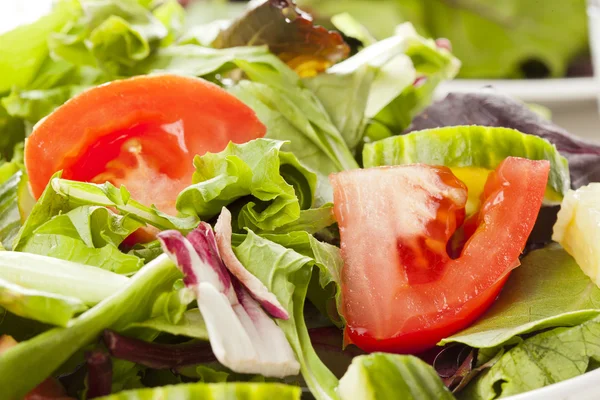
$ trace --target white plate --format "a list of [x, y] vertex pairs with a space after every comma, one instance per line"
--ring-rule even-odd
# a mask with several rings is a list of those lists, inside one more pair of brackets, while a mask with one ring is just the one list
[[444, 83], [438, 88], [437, 95], [441, 97], [450, 92], [470, 92], [477, 91], [486, 86], [492, 86], [498, 91], [504, 94], [521, 99], [526, 102], [540, 103], [545, 105], [553, 103], [578, 102], [594, 101], [600, 92], [600, 85], [591, 77], [583, 78], [541, 79], [505, 80], [472, 80], [458, 79]]

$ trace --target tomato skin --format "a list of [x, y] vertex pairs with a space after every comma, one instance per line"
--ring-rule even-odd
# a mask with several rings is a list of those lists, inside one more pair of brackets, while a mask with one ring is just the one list
[[[432, 347], [442, 339], [468, 326], [493, 303], [513, 268], [519, 265], [519, 256], [533, 227], [542, 202], [549, 171], [549, 163], [508, 157], [489, 177], [483, 194], [481, 211], [465, 223], [465, 231], [473, 231], [457, 259], [450, 258], [444, 246], [462, 221], [467, 191], [447, 178], [433, 179], [431, 174], [447, 176], [441, 167], [403, 166], [341, 172], [330, 177], [334, 188], [334, 209], [340, 229], [342, 254], [345, 264], [342, 270], [342, 313], [346, 319], [345, 342], [354, 344], [367, 351], [385, 351], [399, 353], [416, 353]], [[431, 196], [422, 196], [429, 189]]]
[[103, 182], [108, 180], [117, 185], [124, 184], [136, 199], [147, 204], [154, 203], [165, 212], [174, 213], [175, 198], [179, 191], [190, 184], [194, 168], [192, 163], [194, 155], [222, 151], [230, 141], [241, 143], [264, 136], [266, 129], [249, 107], [219, 87], [202, 79], [171, 75], [137, 76], [136, 77], [113, 82], [90, 89], [68, 101], [39, 123], [27, 140], [25, 148], [25, 162], [33, 195], [38, 198], [55, 172], [63, 169], [63, 179]]

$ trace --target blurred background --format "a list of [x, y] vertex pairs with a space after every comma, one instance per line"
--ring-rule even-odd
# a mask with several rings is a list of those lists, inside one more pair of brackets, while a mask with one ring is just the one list
[[[476, 91], [486, 86], [492, 86], [498, 91], [538, 105], [557, 123], [575, 134], [600, 141], [600, 121], [597, 102], [600, 86], [593, 76], [593, 44], [600, 46], [600, 6], [597, 0], [495, 0], [296, 0], [299, 6], [312, 14], [318, 23], [329, 28], [340, 28], [347, 33], [353, 20], [366, 28], [357, 27], [362, 40], [378, 40], [394, 34], [395, 26], [409, 20], [423, 36], [449, 39], [454, 54], [463, 62], [458, 78], [439, 87], [436, 96], [441, 97], [451, 91]], [[241, 14], [247, 6], [246, 1], [202, 0], [180, 0], [188, 9], [187, 24], [205, 26], [219, 20], [226, 20]], [[0, 0], [0, 32], [9, 30], [20, 24], [33, 21], [51, 8], [52, 0]]]

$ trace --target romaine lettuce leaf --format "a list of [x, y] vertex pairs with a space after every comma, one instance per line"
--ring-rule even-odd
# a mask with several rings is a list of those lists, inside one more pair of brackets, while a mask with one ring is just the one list
[[29, 207], [32, 199], [29, 193], [27, 176], [16, 163], [4, 163], [0, 169], [0, 173], [4, 172], [9, 173], [15, 170], [14, 174], [0, 184], [0, 241], [3, 247], [8, 250], [12, 250], [13, 243], [21, 227]]
[[301, 365], [301, 373], [316, 400], [335, 399], [339, 398], [336, 392], [338, 381], [329, 369], [321, 362], [311, 344], [304, 318], [303, 311], [306, 294], [312, 271], [312, 265], [309, 258], [259, 236], [249, 230], [245, 240], [234, 251], [237, 257], [248, 270], [263, 282], [271, 292], [275, 294], [284, 307], [289, 311], [291, 317], [287, 320], [277, 320], [278, 325], [282, 328], [295, 353]]
[[451, 400], [455, 398], [444, 385], [433, 368], [423, 361], [413, 356], [378, 353], [355, 357], [347, 372], [340, 381], [339, 393], [342, 400], [360, 399], [365, 400], [388, 399], [424, 400]]
[[535, 250], [522, 259], [521, 265], [512, 272], [499, 297], [489, 310], [470, 327], [444, 340], [440, 344], [459, 342], [478, 348], [489, 348], [520, 341], [520, 335], [560, 326], [575, 326], [600, 315], [600, 290], [581, 270], [573, 258], [558, 245], [552, 245], [544, 249]]
[[200, 312], [197, 308], [193, 308], [184, 312], [181, 318], [178, 322], [169, 321], [163, 314], [145, 321], [133, 323], [126, 328], [128, 329], [145, 328], [160, 332], [168, 333], [174, 335], [179, 335], [191, 338], [209, 341], [208, 334], [204, 321]]
[[[56, 328], [45, 332], [10, 349], [3, 354], [0, 366], [0, 385], [3, 389], [3, 396], [9, 399], [20, 398], [39, 383], [49, 376], [72, 355], [84, 346], [96, 340], [102, 331], [108, 328], [119, 330], [136, 321], [142, 321], [148, 318], [155, 300], [163, 292], [170, 291], [174, 281], [181, 278], [181, 274], [165, 254], [148, 264], [116, 292], [100, 304], [70, 322], [67, 328]], [[98, 284], [90, 279], [90, 283]]]
[[511, 128], [529, 134], [541, 137], [554, 144], [561, 154], [568, 159], [572, 187], [576, 189], [591, 182], [600, 181], [600, 146], [596, 143], [577, 137], [531, 110], [522, 102], [503, 95], [487, 92], [479, 93], [451, 93], [444, 99], [433, 104], [416, 117], [405, 133], [414, 131], [440, 127], [466, 125], [476, 125]]
[[341, 135], [314, 94], [310, 90], [290, 86], [286, 88], [273, 86], [255, 82], [243, 81], [230, 88], [230, 92], [234, 94], [254, 110], [262, 122], [266, 125], [268, 138], [291, 142], [285, 144], [282, 149], [293, 153], [301, 163], [308, 167], [318, 175], [318, 181], [315, 205], [319, 206], [332, 201], [332, 190], [327, 180], [328, 174], [346, 169], [358, 168], [358, 165]]
[[[197, 215], [200, 219], [207, 220], [217, 215], [223, 207], [233, 203], [232, 210], [237, 212], [237, 217], [234, 223], [236, 230], [243, 227], [268, 231], [283, 227], [299, 219], [301, 208], [309, 208], [313, 202], [316, 179], [314, 174], [299, 164], [295, 157], [280, 151], [284, 143], [280, 141], [265, 139], [257, 139], [241, 145], [231, 143], [221, 153], [207, 153], [194, 159], [196, 170], [193, 177], [193, 184], [181, 192], [177, 199], [177, 209], [185, 215]], [[290, 182], [285, 179], [291, 177]]]
[[80, 300], [87, 305], [95, 305], [116, 292], [126, 285], [129, 279], [121, 275], [98, 268], [59, 259], [21, 252], [0, 251], [0, 279], [16, 284], [29, 289], [52, 293], [68, 297], [72, 297]]
[[0, 306], [13, 313], [22, 317], [36, 320], [41, 322], [64, 327], [74, 315], [87, 309], [87, 307], [83, 302], [76, 298], [45, 292], [25, 288], [13, 283], [0, 279]]
[[488, 371], [471, 382], [459, 395], [459, 399], [480, 400], [490, 400], [522, 393], [569, 379], [581, 375], [600, 360], [600, 317], [596, 317], [573, 327], [562, 327], [543, 332], [529, 338], [506, 352]]
[[188, 383], [162, 387], [142, 389], [122, 392], [108, 396], [97, 398], [99, 400], [150, 400], [159, 398], [185, 400], [192, 400], [202, 398], [217, 400], [227, 400], [231, 399], [244, 400], [279, 399], [280, 400], [300, 400], [301, 389], [297, 387], [274, 383]]

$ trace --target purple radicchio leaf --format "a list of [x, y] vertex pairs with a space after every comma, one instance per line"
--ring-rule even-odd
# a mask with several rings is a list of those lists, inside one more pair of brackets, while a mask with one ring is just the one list
[[224, 206], [215, 225], [216, 245], [226, 267], [229, 271], [250, 293], [262, 306], [268, 313], [274, 317], [286, 320], [290, 318], [287, 311], [280, 303], [275, 295], [269, 291], [267, 287], [257, 278], [246, 269], [236, 256], [233, 250], [231, 240], [232, 236], [231, 219], [231, 213]]
[[600, 144], [585, 140], [577, 137], [531, 110], [523, 103], [509, 97], [488, 91], [473, 93], [450, 93], [442, 100], [434, 103], [416, 117], [404, 133], [433, 128], [463, 125], [478, 125], [494, 127], [503, 127], [515, 129], [527, 134], [538, 136], [545, 139], [554, 144], [562, 155], [568, 160], [571, 178], [571, 184], [573, 188], [578, 188], [592, 182], [600, 182]]
[[87, 398], [90, 399], [110, 395], [112, 391], [112, 365], [110, 356], [106, 353], [101, 351], [94, 351], [92, 352], [86, 352], [85, 357], [88, 371], [87, 378]]
[[283, 332], [235, 278], [230, 276], [219, 255], [215, 238], [210, 225], [203, 223], [186, 238], [177, 231], [161, 232], [158, 236], [165, 251], [184, 273], [184, 284], [195, 292], [199, 309], [205, 322], [213, 354], [220, 363], [238, 373], [259, 374], [271, 377], [282, 377], [298, 374], [299, 366], [292, 349]]
[[212, 351], [210, 345], [204, 342], [197, 342], [178, 344], [162, 344], [146, 342], [141, 340], [124, 336], [110, 330], [105, 330], [103, 336], [103, 340], [111, 355], [116, 358], [140, 364], [149, 368], [158, 369], [170, 369], [190, 365], [217, 361]]

